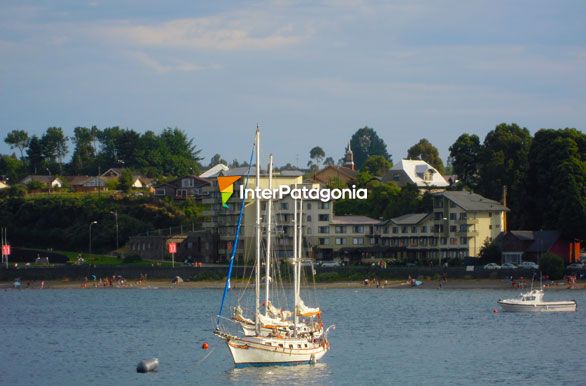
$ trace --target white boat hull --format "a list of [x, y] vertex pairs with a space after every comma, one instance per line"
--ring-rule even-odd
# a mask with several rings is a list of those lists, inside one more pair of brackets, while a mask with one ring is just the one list
[[577, 307], [575, 301], [546, 302], [531, 304], [521, 304], [504, 300], [502, 300], [497, 303], [502, 307], [503, 311], [510, 312], [575, 312]]
[[284, 365], [313, 363], [320, 360], [329, 349], [329, 343], [325, 340], [320, 343], [315, 343], [302, 339], [261, 339], [254, 337], [249, 338], [227, 337], [226, 342], [234, 360], [235, 365], [240, 366]]

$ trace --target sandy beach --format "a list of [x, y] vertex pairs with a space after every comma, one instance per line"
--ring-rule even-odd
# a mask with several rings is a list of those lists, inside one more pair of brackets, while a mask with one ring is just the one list
[[[154, 280], [149, 280], [143, 281], [127, 280], [123, 282], [103, 285], [98, 282], [90, 281], [86, 282], [77, 280], [26, 281], [21, 282], [20, 290], [35, 289], [63, 289], [102, 290], [113, 288], [173, 289], [186, 289], [199, 288], [218, 289], [224, 287], [224, 281], [186, 281], [173, 284], [171, 280], [164, 280], [160, 279]], [[512, 283], [508, 280], [492, 279], [452, 279], [443, 284], [441, 288], [439, 280], [423, 280], [423, 284], [412, 289], [456, 289], [460, 290], [473, 289], [500, 290], [530, 288], [531, 282], [526, 280], [524, 284]], [[383, 280], [377, 285], [373, 283], [366, 285], [361, 281], [355, 281], [320, 283], [315, 284], [316, 289], [333, 289], [344, 288], [367, 289], [385, 289], [412, 288], [407, 281], [391, 280]], [[569, 289], [568, 284], [562, 280], [544, 284], [548, 290], [561, 290]], [[586, 290], [586, 281], [580, 279], [571, 290]], [[14, 289], [14, 282], [0, 282], [0, 289]], [[246, 285], [242, 282], [232, 281], [232, 289]], [[538, 282], [533, 284], [539, 286]]]

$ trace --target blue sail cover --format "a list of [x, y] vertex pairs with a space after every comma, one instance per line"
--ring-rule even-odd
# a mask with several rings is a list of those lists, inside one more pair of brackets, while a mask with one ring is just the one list
[[[228, 292], [230, 288], [230, 280], [233, 268], [235, 257], [237, 250], [241, 225], [245, 206], [245, 199], [243, 196], [241, 203], [237, 225], [236, 230], [235, 238], [232, 249], [231, 254], [228, 271], [227, 277], [224, 289], [219, 312], [217, 316], [216, 324], [216, 328], [219, 328], [219, 321], [222, 314], [224, 305]], [[248, 168], [244, 185], [247, 189], [250, 171], [252, 164], [253, 157], [255, 150], [255, 145], [253, 145], [248, 166]]]

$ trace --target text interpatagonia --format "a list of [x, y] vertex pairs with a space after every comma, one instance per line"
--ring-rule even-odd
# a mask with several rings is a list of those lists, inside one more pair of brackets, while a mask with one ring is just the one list
[[245, 188], [242, 184], [240, 187], [240, 199], [254, 199], [258, 197], [262, 199], [270, 199], [279, 200], [288, 195], [293, 199], [314, 200], [319, 200], [323, 202], [327, 202], [331, 200], [346, 199], [367, 199], [368, 190], [364, 188], [360, 188], [356, 189], [356, 185], [352, 185], [352, 188], [345, 188], [341, 189], [337, 188], [332, 189], [326, 188], [291, 187], [287, 185], [282, 185], [275, 189], [261, 188]]

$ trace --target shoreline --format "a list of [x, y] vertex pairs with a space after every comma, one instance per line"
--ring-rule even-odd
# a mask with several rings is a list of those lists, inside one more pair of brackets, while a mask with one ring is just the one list
[[[76, 280], [52, 280], [40, 281], [36, 280], [22, 281], [20, 288], [15, 288], [13, 280], [0, 282], [0, 289], [38, 290], [43, 289], [74, 289], [87, 290], [126, 289], [223, 289], [225, 281], [186, 281], [173, 284], [171, 280], [157, 279], [150, 279], [145, 281], [125, 280], [124, 282], [105, 285], [92, 281], [87, 282]], [[494, 279], [450, 279], [440, 287], [440, 280], [423, 281], [423, 284], [417, 287], [411, 287], [406, 280], [394, 280], [380, 281], [378, 286], [372, 283], [365, 285], [363, 281], [350, 281], [319, 283], [315, 283], [315, 289], [342, 289], [346, 288], [363, 289], [400, 289], [404, 288], [419, 289], [451, 289], [464, 290], [468, 289], [475, 290], [528, 290], [531, 286], [531, 281], [525, 282], [524, 286], [513, 286], [510, 280]], [[580, 279], [571, 289], [564, 280], [559, 280], [543, 286], [545, 290], [586, 290], [586, 281]], [[238, 289], [246, 285], [237, 281], [232, 281], [232, 289]], [[537, 282], [533, 286], [540, 286]], [[286, 283], [284, 287], [290, 287]]]

